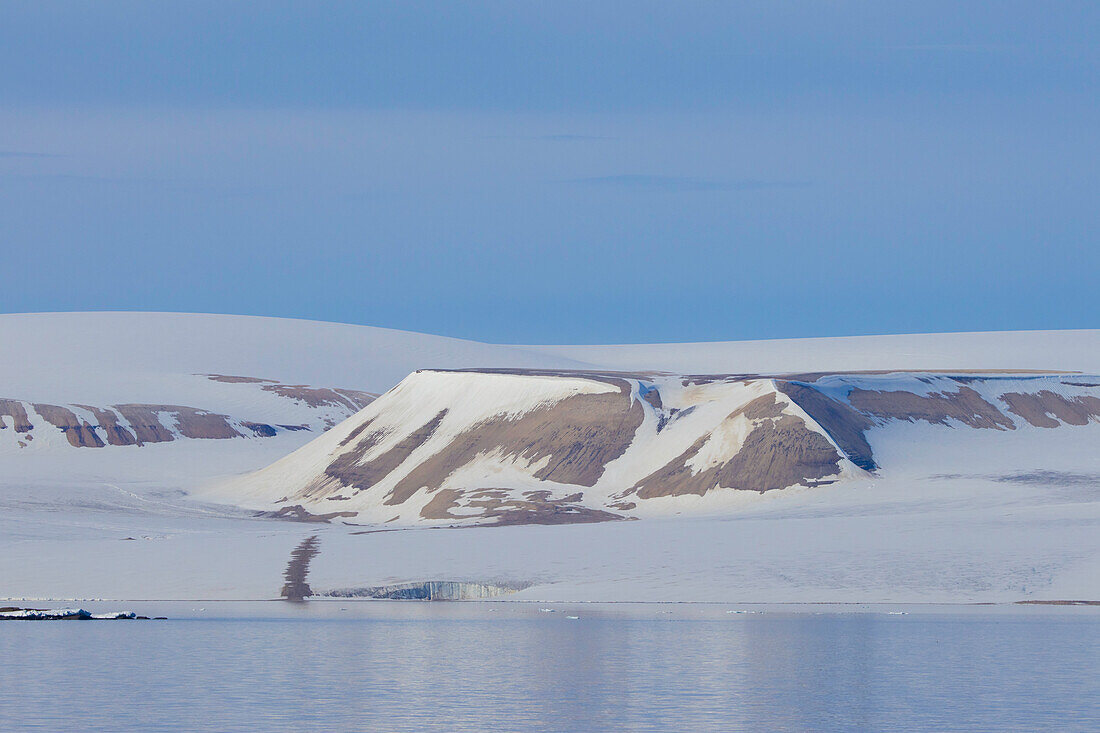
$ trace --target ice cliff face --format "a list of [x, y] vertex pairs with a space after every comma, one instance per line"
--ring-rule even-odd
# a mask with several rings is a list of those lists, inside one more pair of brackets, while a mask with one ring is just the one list
[[1069, 428], [1093, 430], [1100, 417], [1100, 379], [1038, 374], [917, 373], [683, 376], [650, 372], [502, 370], [418, 371], [349, 420], [266, 469], [219, 487], [222, 495], [263, 508], [299, 505], [315, 513], [356, 512], [356, 522], [408, 524], [547, 524], [608, 521], [689, 511], [724, 511], [741, 496], [864, 479], [881, 469], [874, 447], [876, 436], [893, 423], [914, 423], [931, 430], [1000, 431]]

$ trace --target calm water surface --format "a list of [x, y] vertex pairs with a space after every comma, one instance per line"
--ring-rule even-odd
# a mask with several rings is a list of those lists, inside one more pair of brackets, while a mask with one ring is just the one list
[[1067, 609], [888, 613], [806, 612], [726, 613], [735, 606], [662, 606], [312, 602], [308, 604], [110, 604], [139, 611], [172, 615], [172, 620], [156, 622], [0, 622], [0, 730], [477, 730], [597, 731], [602, 730], [1100, 730], [1100, 611]]

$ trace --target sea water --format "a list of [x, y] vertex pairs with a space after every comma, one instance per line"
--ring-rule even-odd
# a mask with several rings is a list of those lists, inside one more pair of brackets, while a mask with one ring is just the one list
[[466, 603], [316, 601], [303, 604], [255, 603], [112, 604], [111, 608], [171, 616], [167, 621], [0, 621], [0, 730], [314, 730], [564, 731], [1047, 730], [1100, 730], [1100, 610], [1067, 608], [929, 609], [714, 606], [709, 605]]

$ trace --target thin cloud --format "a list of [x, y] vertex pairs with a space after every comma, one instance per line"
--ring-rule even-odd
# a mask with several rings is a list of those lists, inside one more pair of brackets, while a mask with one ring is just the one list
[[547, 141], [552, 142], [575, 142], [616, 140], [616, 137], [609, 136], [589, 135], [565, 133], [561, 134], [533, 135], [494, 135], [482, 136], [481, 139], [497, 139], [520, 140]]
[[779, 188], [806, 188], [811, 184], [806, 181], [751, 179], [720, 180], [686, 177], [655, 175], [628, 174], [621, 175], [581, 178], [568, 181], [572, 183], [604, 187], [638, 190], [677, 192], [732, 191], [752, 191]]
[[541, 136], [539, 139], [558, 142], [591, 141], [610, 140], [617, 139], [612, 137], [607, 136], [572, 134], [553, 134]]
[[0, 158], [51, 158], [64, 157], [58, 154], [40, 152], [26, 151], [20, 151], [0, 150]]
[[982, 52], [1011, 51], [1019, 48], [1019, 46], [1004, 44], [973, 44], [963, 43], [945, 44], [910, 44], [887, 46], [889, 50], [904, 51], [933, 52]]

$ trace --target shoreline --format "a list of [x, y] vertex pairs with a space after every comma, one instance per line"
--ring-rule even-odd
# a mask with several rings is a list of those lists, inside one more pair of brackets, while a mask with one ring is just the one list
[[665, 601], [540, 600], [499, 598], [445, 599], [430, 600], [351, 597], [314, 597], [302, 599], [270, 598], [247, 599], [217, 598], [171, 599], [143, 598], [1, 598], [0, 604], [32, 603], [133, 604], [143, 603], [166, 604], [260, 604], [275, 607], [302, 608], [312, 606], [348, 605], [363, 606], [470, 606], [507, 605], [519, 607], [534, 606], [646, 606], [782, 608], [786, 609], [835, 607], [840, 608], [915, 608], [919, 609], [982, 608], [1100, 608], [1100, 600], [1068, 599], [1000, 601], [822, 601]]

